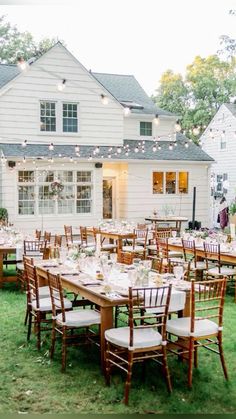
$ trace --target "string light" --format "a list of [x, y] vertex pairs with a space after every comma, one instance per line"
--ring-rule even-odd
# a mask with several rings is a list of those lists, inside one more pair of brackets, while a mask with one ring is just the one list
[[152, 149], [154, 153], [155, 152], [157, 151], [157, 148], [155, 144]]
[[161, 146], [162, 145], [158, 144], [158, 150], [161, 150]]
[[134, 150], [135, 153], [138, 153], [139, 151], [138, 147], [136, 146]]
[[130, 115], [131, 111], [129, 107], [124, 107], [124, 111], [122, 112], [124, 112], [124, 116], [126, 116]]
[[173, 150], [173, 144], [171, 142], [169, 145], [169, 150]]
[[200, 132], [199, 127], [195, 126], [194, 127], [192, 131], [193, 135], [195, 136], [199, 135]]
[[75, 147], [75, 152], [78, 153], [79, 153], [80, 149], [80, 148], [77, 144]]
[[103, 105], [107, 105], [109, 102], [109, 100], [107, 96], [103, 94], [101, 94], [101, 101]]
[[59, 90], [60, 92], [64, 90], [66, 85], [66, 79], [64, 79], [59, 83], [57, 85], [58, 92]]
[[24, 140], [21, 145], [23, 146], [21, 147], [26, 147], [27, 145], [27, 140]]
[[186, 140], [184, 144], [185, 148], [188, 148], [189, 146], [188, 142]]
[[24, 57], [19, 57], [17, 60], [17, 64], [18, 68], [22, 71], [25, 71], [27, 69], [28, 65], [28, 63], [22, 58]]
[[53, 143], [50, 143], [49, 148], [50, 151], [53, 151], [54, 150], [54, 146]]
[[175, 124], [175, 130], [176, 132], [180, 132], [181, 131], [181, 127], [180, 122], [178, 119]]
[[159, 125], [160, 121], [159, 116], [160, 115], [156, 114], [153, 120], [153, 121], [155, 125]]
[[117, 147], [117, 153], [120, 154], [122, 150], [121, 151], [121, 147]]

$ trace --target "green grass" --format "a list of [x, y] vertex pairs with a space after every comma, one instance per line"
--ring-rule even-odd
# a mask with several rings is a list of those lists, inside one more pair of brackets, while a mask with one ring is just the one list
[[30, 344], [26, 343], [26, 329], [23, 324], [25, 311], [25, 295], [21, 293], [12, 284], [6, 285], [0, 292], [1, 343], [0, 348], [0, 413], [16, 413], [20, 412], [35, 413], [163, 413], [169, 414], [176, 413], [236, 413], [236, 306], [231, 295], [227, 297], [225, 307], [224, 343], [225, 355], [230, 378], [229, 382], [225, 382], [221, 367], [220, 360], [218, 356], [203, 349], [199, 351], [199, 369], [194, 371], [192, 391], [187, 389], [187, 372], [186, 365], [178, 362], [175, 357], [169, 356], [169, 365], [172, 379], [173, 389], [172, 396], [168, 395], [164, 379], [159, 368], [156, 364], [150, 363], [147, 369], [146, 381], [142, 383], [140, 365], [136, 366], [133, 375], [129, 406], [127, 407], [122, 403], [124, 387], [124, 375], [119, 371], [114, 371], [111, 387], [106, 387], [99, 365], [99, 353], [96, 347], [87, 348], [68, 348], [67, 371], [63, 375], [60, 371], [61, 363], [60, 342], [58, 342], [54, 360], [50, 362], [48, 355], [50, 344], [50, 335], [44, 337], [41, 351], [37, 352], [35, 335], [33, 335]]

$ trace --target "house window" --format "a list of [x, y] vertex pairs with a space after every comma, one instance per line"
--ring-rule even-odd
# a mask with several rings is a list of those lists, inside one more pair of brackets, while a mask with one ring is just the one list
[[[37, 171], [27, 171], [18, 171], [18, 211], [19, 215], [35, 215], [50, 214], [54, 215], [59, 214], [90, 214], [92, 210], [93, 191], [92, 184], [92, 171], [69, 171], [65, 170], [51, 171], [47, 170]], [[55, 193], [55, 189], [52, 189], [52, 182], [61, 182], [62, 188], [59, 193]]]
[[188, 192], [188, 172], [179, 172], [178, 175], [178, 189], [179, 193], [183, 193], [187, 194]]
[[63, 132], [78, 132], [78, 121], [77, 108], [77, 104], [69, 103], [63, 103]]
[[152, 188], [153, 186], [153, 194], [172, 194], [183, 193], [187, 194], [188, 193], [189, 173], [187, 172], [153, 172], [153, 180], [152, 178], [153, 183]]
[[80, 171], [78, 172], [77, 173], [77, 191], [76, 212], [79, 213], [91, 213], [92, 209], [92, 182], [91, 184], [92, 178], [91, 180], [92, 173], [89, 171]]
[[34, 171], [19, 171], [18, 174], [18, 213], [21, 215], [34, 215], [35, 213], [35, 198], [34, 175]]
[[166, 193], [169, 194], [175, 194], [176, 192], [176, 173], [174, 172], [166, 172]]
[[42, 131], [51, 132], [55, 132], [56, 130], [56, 103], [54, 102], [49, 102], [44, 101], [40, 102], [40, 130]]
[[140, 136], [152, 136], [152, 122], [140, 122]]
[[153, 172], [153, 194], [163, 194], [164, 177], [164, 173], [162, 172]]

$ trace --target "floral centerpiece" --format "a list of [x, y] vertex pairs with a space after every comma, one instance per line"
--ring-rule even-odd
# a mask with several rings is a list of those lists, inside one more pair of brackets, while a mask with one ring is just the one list
[[60, 180], [55, 180], [57, 181], [52, 182], [50, 186], [51, 190], [51, 194], [55, 199], [59, 197], [60, 197], [60, 195], [64, 188], [64, 186]]
[[234, 200], [230, 203], [229, 208], [230, 221], [232, 224], [236, 224], [236, 198], [234, 198]]

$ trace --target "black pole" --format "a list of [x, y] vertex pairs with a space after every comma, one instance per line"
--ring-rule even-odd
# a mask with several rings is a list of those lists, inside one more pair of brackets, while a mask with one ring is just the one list
[[192, 227], [194, 230], [195, 226], [195, 215], [196, 199], [196, 188], [194, 185], [193, 190], [193, 202], [192, 217]]

